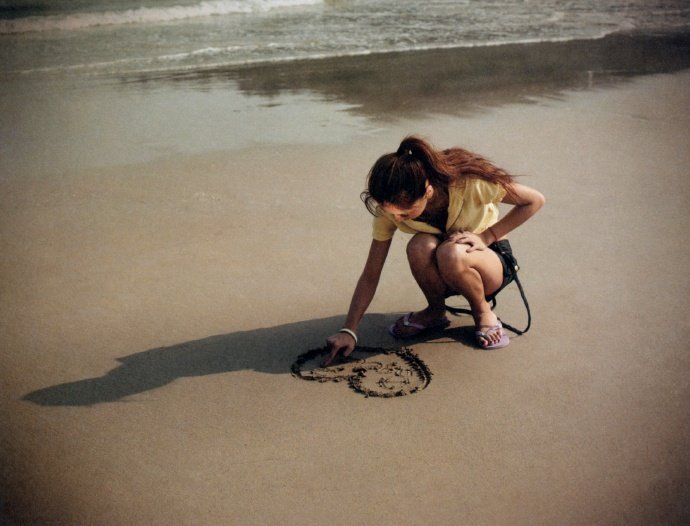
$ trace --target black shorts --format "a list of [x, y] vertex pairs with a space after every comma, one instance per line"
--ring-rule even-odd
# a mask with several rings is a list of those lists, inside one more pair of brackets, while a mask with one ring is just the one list
[[486, 301], [492, 301], [499, 292], [514, 280], [519, 267], [515, 258], [513, 255], [511, 246], [508, 240], [505, 239], [496, 241], [487, 247], [495, 252], [498, 256], [503, 268], [503, 280], [501, 285], [495, 292], [488, 296], [486, 296]]

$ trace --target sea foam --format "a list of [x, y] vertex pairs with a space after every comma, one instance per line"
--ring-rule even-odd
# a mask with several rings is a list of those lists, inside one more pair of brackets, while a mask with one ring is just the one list
[[108, 11], [88, 13], [77, 13], [64, 15], [35, 16], [5, 20], [0, 20], [0, 34], [13, 34], [33, 32], [58, 31], [68, 31], [100, 26], [170, 22], [194, 18], [223, 15], [252, 13], [282, 8], [320, 4], [324, 0], [214, 0], [200, 2], [194, 5], [159, 8], [145, 7], [120, 11]]

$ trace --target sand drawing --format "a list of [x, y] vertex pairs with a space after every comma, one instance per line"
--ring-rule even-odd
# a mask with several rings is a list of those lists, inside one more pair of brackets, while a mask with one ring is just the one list
[[387, 398], [403, 396], [416, 393], [429, 385], [432, 374], [424, 362], [408, 348], [382, 348], [358, 347], [348, 358], [341, 358], [327, 368], [320, 365], [328, 354], [327, 348], [313, 349], [300, 355], [292, 366], [292, 372], [295, 377], [305, 380], [323, 383], [328, 382], [346, 382], [352, 390], [367, 397], [382, 397]]

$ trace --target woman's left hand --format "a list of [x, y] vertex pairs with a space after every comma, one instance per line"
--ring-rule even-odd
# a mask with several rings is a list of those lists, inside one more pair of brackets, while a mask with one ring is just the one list
[[467, 231], [460, 231], [446, 235], [446, 242], [465, 244], [469, 246], [466, 252], [471, 252], [477, 250], [484, 250], [488, 247], [480, 235]]

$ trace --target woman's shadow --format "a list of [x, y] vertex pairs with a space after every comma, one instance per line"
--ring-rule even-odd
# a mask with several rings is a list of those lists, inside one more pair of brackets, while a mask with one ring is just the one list
[[[210, 337], [167, 347], [157, 348], [119, 358], [120, 365], [102, 376], [55, 385], [34, 391], [24, 396], [23, 400], [45, 406], [85, 406], [118, 401], [135, 394], [153, 390], [173, 382], [178, 378], [211, 375], [248, 369], [271, 374], [289, 374], [292, 364], [301, 353], [324, 346], [325, 336], [337, 330], [342, 322], [342, 316], [332, 317]], [[387, 347], [397, 345], [386, 333], [385, 327], [395, 319], [394, 315], [372, 314], [366, 316], [360, 330], [360, 337], [369, 344]]]

